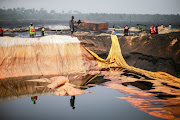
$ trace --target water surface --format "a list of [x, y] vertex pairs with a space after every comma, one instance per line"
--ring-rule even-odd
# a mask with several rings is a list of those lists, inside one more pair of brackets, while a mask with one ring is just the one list
[[[179, 120], [180, 114], [179, 110], [180, 106], [179, 98], [180, 88], [173, 86], [168, 83], [164, 81], [159, 81], [151, 79], [145, 76], [127, 71], [123, 71], [119, 69], [113, 69], [108, 70], [104, 71], [91, 71], [87, 73], [76, 75], [67, 75], [70, 80], [70, 84], [74, 84], [76, 89], [84, 91], [90, 91], [80, 95], [71, 96], [70, 94], [66, 93], [65, 96], [61, 96], [57, 95], [57, 90], [64, 85], [59, 86], [55, 89], [50, 89], [47, 87], [49, 83], [41, 81], [45, 78], [49, 79], [55, 76], [23, 77], [19, 78], [5, 79], [1, 80], [0, 89], [0, 113], [1, 111], [0, 118], [2, 120], [36, 119], [40, 120], [43, 119], [54, 119], [69, 120], [73, 119], [76, 120], [80, 119], [95, 120], [120, 120], [118, 119], [127, 120], [143, 120], [145, 119], [150, 120], [173, 119], [178, 118]], [[33, 96], [37, 96], [36, 104], [32, 101], [31, 97], [35, 97]], [[29, 80], [35, 80], [41, 80], [39, 81], [26, 81]]]

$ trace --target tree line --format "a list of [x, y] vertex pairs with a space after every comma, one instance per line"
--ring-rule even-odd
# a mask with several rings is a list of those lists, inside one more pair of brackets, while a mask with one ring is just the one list
[[14, 8], [12, 9], [0, 9], [0, 20], [68, 20], [70, 19], [72, 15], [77, 19], [90, 20], [90, 21], [94, 20], [99, 21], [131, 21], [129, 20], [136, 21], [168, 21], [179, 22], [180, 20], [180, 16], [179, 14], [173, 15], [175, 14], [117, 14], [99, 13], [82, 13], [78, 11], [70, 11], [66, 12], [62, 11], [61, 13], [57, 13], [54, 9], [49, 12], [46, 10], [42, 8], [40, 10], [32, 9], [18, 8]]

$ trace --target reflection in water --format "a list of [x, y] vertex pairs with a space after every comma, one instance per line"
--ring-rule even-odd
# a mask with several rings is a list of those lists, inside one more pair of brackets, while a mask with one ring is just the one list
[[[106, 78], [110, 78], [111, 80], [110, 82], [106, 82], [105, 85], [106, 87], [115, 89], [119, 91], [130, 95], [126, 97], [116, 97], [120, 99], [124, 99], [128, 102], [132, 104], [131, 105], [138, 109], [147, 113], [153, 116], [154, 116], [166, 119], [180, 119], [180, 88], [176, 87], [177, 86], [168, 85], [168, 83], [164, 83], [167, 81], [159, 80], [148, 80], [144, 77], [140, 77], [138, 80], [138, 78], [133, 76], [129, 77], [125, 76], [121, 74], [123, 76], [119, 76], [115, 77], [118, 78], [115, 80], [111, 79], [110, 75], [106, 76]], [[174, 83], [173, 83], [174, 85], [176, 84]]]
[[119, 99], [123, 99], [130, 103], [132, 106], [153, 116], [166, 119], [179, 119], [180, 113], [180, 88], [176, 86], [175, 87], [176, 83], [169, 84], [169, 80], [168, 82], [162, 80], [156, 79], [151, 79], [145, 76], [127, 71], [125, 71], [121, 68], [108, 68], [101, 71], [91, 71], [84, 73], [74, 75], [62, 76], [47, 76], [25, 77], [8, 79], [4, 79], [0, 81], [0, 102], [10, 101], [18, 99], [22, 97], [31, 97], [31, 100], [35, 103], [37, 100], [37, 96], [44, 95], [49, 95], [53, 96], [57, 95], [64, 96], [71, 96], [70, 101], [70, 106], [75, 110], [75, 95], [81, 95], [87, 93], [91, 93], [91, 92], [84, 90], [94, 86], [99, 85], [117, 90], [122, 93], [124, 93], [129, 96], [123, 97], [116, 97]]
[[[47, 84], [48, 83], [32, 82], [27, 82], [24, 80], [33, 79], [39, 79], [40, 77], [36, 76], [38, 77], [29, 77], [15, 78], [1, 79], [0, 82], [0, 103], [5, 102], [11, 101], [25, 97], [28, 97], [39, 96], [43, 94], [45, 94], [51, 91], [46, 87], [40, 87], [41, 86], [46, 86]], [[37, 87], [38, 85], [39, 87]]]
[[71, 96], [70, 103], [70, 104], [73, 110], [74, 108], [75, 110], [75, 105], [74, 107], [75, 101], [75, 96]]
[[34, 104], [36, 104], [37, 98], [37, 96], [33, 96], [32, 98], [31, 96], [31, 100], [32, 100]]
[[[72, 96], [79, 95], [87, 93], [91, 93], [88, 91], [82, 90], [90, 87], [87, 85], [85, 86], [84, 84], [91, 79], [93, 75], [85, 74], [79, 74], [79, 75], [59, 76], [47, 76], [25, 77], [15, 78], [1, 79], [0, 82], [0, 104], [1, 102], [12, 101], [23, 97], [27, 97], [31, 96], [32, 97], [42, 95], [48, 95], [55, 96], [53, 95], [68, 96]], [[35, 101], [35, 99], [31, 99], [34, 101]]]

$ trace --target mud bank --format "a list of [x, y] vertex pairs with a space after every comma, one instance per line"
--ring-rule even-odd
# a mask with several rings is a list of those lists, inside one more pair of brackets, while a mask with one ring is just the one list
[[86, 71], [91, 66], [89, 61], [94, 60], [93, 56], [88, 53], [83, 46], [80, 45], [80, 41], [76, 38], [75, 37], [73, 38], [69, 36], [64, 36], [50, 35], [52, 36], [47, 36], [39, 38], [21, 38], [5, 37], [1, 37], [0, 40], [0, 79], [2, 78], [15, 77], [26, 76], [47, 75], [56, 75], [72, 73], [80, 73]]
[[[163, 71], [175, 76], [180, 77], [180, 72], [179, 74], [180, 68], [180, 50], [179, 52], [180, 44], [180, 32], [174, 32], [172, 33], [164, 34], [152, 35], [146, 34], [142, 34], [134, 36], [118, 36], [119, 41], [122, 51], [124, 57], [127, 63], [131, 66], [137, 67], [143, 69], [151, 71]], [[77, 36], [78, 38], [84, 46], [98, 54], [100, 56], [104, 58], [106, 58], [110, 49], [111, 45], [111, 37], [108, 35], [89, 35], [85, 35]]]

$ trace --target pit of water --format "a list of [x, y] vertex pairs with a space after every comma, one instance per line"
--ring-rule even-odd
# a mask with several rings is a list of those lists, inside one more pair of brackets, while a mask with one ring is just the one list
[[[61, 96], [56, 93], [58, 88], [60, 88], [64, 85], [61, 85], [54, 89], [51, 89], [47, 87], [49, 83], [40, 81], [37, 80], [41, 79], [49, 79], [56, 76], [34, 76], [15, 78], [2, 79], [0, 82], [0, 119], [3, 120], [24, 120], [22, 119], [30, 120], [34, 119], [41, 120], [47, 119], [76, 120], [84, 119], [89, 120], [120, 120], [118, 119], [127, 120], [143, 120], [145, 119], [150, 120], [173, 119], [180, 117], [179, 107], [180, 109], [180, 103], [179, 98], [180, 88], [173, 86], [168, 84], [163, 81], [159, 81], [151, 79], [147, 77], [136, 73], [132, 73], [128, 71], [122, 71], [118, 68], [113, 68], [108, 70], [102, 71], [92, 71], [82, 74], [72, 75], [68, 75], [69, 83], [73, 84], [76, 89], [84, 91], [89, 91], [84, 94], [78, 95], [71, 95], [67, 93], [63, 96]], [[37, 81], [27, 81], [29, 80], [35, 80]]]

